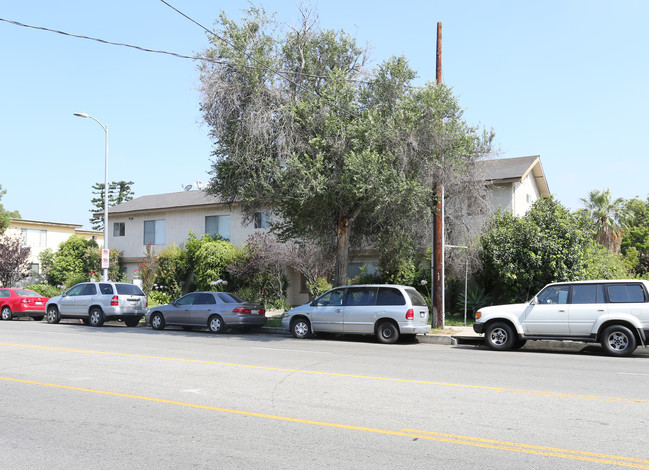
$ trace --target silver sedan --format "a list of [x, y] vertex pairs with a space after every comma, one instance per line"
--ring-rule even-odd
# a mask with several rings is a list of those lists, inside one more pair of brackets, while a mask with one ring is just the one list
[[193, 292], [173, 301], [169, 304], [149, 309], [146, 315], [146, 321], [154, 330], [161, 330], [168, 326], [180, 326], [187, 330], [197, 327], [202, 328], [207, 328], [214, 333], [221, 333], [231, 326], [244, 330], [249, 330], [255, 327], [260, 327], [266, 324], [265, 310], [263, 305], [247, 302], [233, 293], [221, 292]]

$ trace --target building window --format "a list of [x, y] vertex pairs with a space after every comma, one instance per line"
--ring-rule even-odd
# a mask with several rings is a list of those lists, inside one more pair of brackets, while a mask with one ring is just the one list
[[22, 239], [24, 246], [35, 247], [47, 247], [47, 230], [25, 229], [21, 229], [21, 233]]
[[152, 220], [144, 221], [144, 244], [146, 245], [150, 243], [154, 245], [161, 245], [165, 244], [165, 219], [159, 220]]
[[114, 222], [113, 227], [113, 236], [116, 237], [121, 237], [125, 236], [125, 223], [123, 222]]
[[222, 215], [220, 216], [205, 216], [205, 234], [212, 236], [212, 237], [219, 236], [226, 240], [230, 240], [230, 215]]
[[270, 228], [270, 213], [266, 212], [256, 212], [254, 215], [254, 229], [266, 229]]
[[39, 263], [30, 263], [30, 267], [29, 270], [30, 274], [34, 274], [35, 275], [40, 273], [40, 270]]

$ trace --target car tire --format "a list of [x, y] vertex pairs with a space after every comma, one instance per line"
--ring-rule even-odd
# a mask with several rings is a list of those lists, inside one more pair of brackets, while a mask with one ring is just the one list
[[392, 344], [397, 342], [399, 338], [399, 331], [397, 326], [393, 322], [389, 321], [383, 321], [377, 326], [376, 335], [378, 339], [381, 343], [388, 344]]
[[517, 340], [513, 328], [508, 323], [500, 322], [495, 322], [488, 325], [485, 332], [485, 339], [487, 344], [491, 349], [500, 351], [513, 349]]
[[124, 319], [124, 323], [125, 323], [127, 327], [136, 327], [139, 325], [140, 321], [140, 317], [135, 317], [137, 318], [128, 318]]
[[32, 318], [36, 321], [42, 321], [44, 318], [44, 316], [40, 315], [38, 316], [33, 316]]
[[303, 318], [299, 318], [292, 321], [290, 326], [290, 330], [293, 336], [298, 339], [303, 339], [308, 338], [311, 334], [311, 326], [309, 321]]
[[629, 356], [634, 352], [637, 346], [636, 338], [633, 332], [627, 327], [620, 325], [613, 325], [606, 328], [603, 333], [601, 339], [601, 344], [606, 353], [613, 356]]
[[95, 327], [101, 327], [104, 323], [104, 315], [101, 309], [97, 307], [93, 307], [89, 312], [89, 316], [88, 318], [90, 326]]
[[212, 333], [219, 334], [223, 333], [225, 330], [225, 324], [222, 318], [218, 315], [212, 315], [208, 320], [208, 328]]
[[51, 324], [55, 324], [59, 323], [60, 319], [60, 314], [57, 307], [54, 305], [52, 305], [47, 308], [46, 316], [47, 322]]
[[151, 315], [149, 322], [152, 329], [157, 330], [161, 330], [165, 328], [166, 323], [164, 317], [161, 313], [157, 312], [156, 312]]
[[1, 319], [5, 321], [10, 320], [13, 318], [12, 312], [10, 307], [8, 306], [4, 306], [1, 311], [0, 315]]

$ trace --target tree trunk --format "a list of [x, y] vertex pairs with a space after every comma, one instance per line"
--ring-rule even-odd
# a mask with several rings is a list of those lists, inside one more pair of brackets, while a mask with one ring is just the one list
[[349, 244], [349, 230], [353, 219], [348, 218], [341, 214], [339, 218], [337, 233], [337, 241], [336, 260], [334, 278], [334, 286], [346, 285], [348, 279], [347, 275]]

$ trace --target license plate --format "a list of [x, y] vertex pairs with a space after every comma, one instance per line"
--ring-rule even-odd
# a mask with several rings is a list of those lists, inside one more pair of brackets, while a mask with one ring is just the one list
[[36, 301], [35, 304], [38, 305], [43, 305], [43, 302], [41, 301]]

